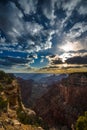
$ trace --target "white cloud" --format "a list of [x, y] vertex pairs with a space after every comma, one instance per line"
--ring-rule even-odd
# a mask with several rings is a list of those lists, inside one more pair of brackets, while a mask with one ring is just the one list
[[58, 57], [62, 58], [63, 62], [66, 62], [64, 61], [68, 59], [68, 58], [80, 56], [82, 57], [87, 56], [87, 52], [82, 53], [84, 52], [75, 52], [69, 53], [71, 52], [66, 52], [62, 54]]
[[83, 22], [82, 23], [78, 22], [80, 23], [76, 23], [70, 30], [67, 36], [69, 36], [71, 38], [75, 38], [81, 36], [81, 34], [85, 32], [86, 30], [87, 32], [87, 24]]
[[82, 15], [87, 15], [87, 6], [80, 6], [78, 10], [78, 13]]
[[43, 63], [44, 61], [44, 59], [42, 59], [41, 58], [40, 63]]
[[0, 43], [4, 43], [6, 40], [4, 37], [0, 37]]
[[66, 52], [62, 54], [61, 53], [60, 58], [61, 58], [64, 63], [66, 59], [74, 56], [72, 55], [74, 54], [68, 53], [70, 52]]
[[66, 26], [66, 24], [68, 20], [72, 14], [72, 13], [76, 7], [81, 1], [82, 0], [73, 0], [75, 1], [72, 0], [68, 1], [66, 3], [66, 1], [62, 3], [62, 6], [63, 10], [66, 12], [66, 16], [64, 20], [63, 18], [62, 24], [61, 22], [62, 26]]
[[49, 64], [50, 66], [51, 64], [52, 66], [53, 62], [60, 60], [59, 54], [58, 56], [57, 54], [52, 56], [50, 55], [51, 56], [46, 56], [47, 60], [48, 58]]
[[[41, 50], [47, 49], [51, 48], [52, 44], [51, 40], [52, 38], [53, 32], [48, 31], [43, 29], [43, 26], [37, 23], [33, 22], [32, 23], [30, 22], [24, 22], [23, 18], [22, 20], [23, 15], [19, 9], [17, 8], [15, 4], [10, 2], [9, 8], [10, 12], [9, 16], [11, 17], [7, 17], [8, 16], [7, 10], [9, 9], [5, 8], [8, 9], [3, 12], [5, 13], [5, 16], [7, 19], [7, 24], [3, 26], [7, 26], [5, 27], [7, 28], [3, 27], [5, 28], [5, 33], [6, 33], [8, 38], [9, 38], [11, 43], [4, 43], [3, 49], [4, 49], [15, 51], [18, 50], [23, 51], [30, 53], [37, 52]], [[19, 42], [18, 39], [20, 37], [25, 36], [25, 37], [29, 35], [31, 35], [33, 39], [34, 37], [35, 39], [35, 36], [39, 37], [37, 39], [32, 41], [30, 37], [27, 37], [25, 42], [27, 43], [20, 44], [17, 43]], [[42, 36], [40, 35], [44, 35], [42, 34], [47, 35], [46, 42], [42, 43]], [[29, 2], [33, 2], [31, 1], [26, 1]], [[15, 46], [16, 48], [16, 50], [15, 50]], [[5, 39], [0, 39], [3, 40]], [[26, 44], [24, 45], [22, 44]], [[25, 46], [25, 48], [23, 47]], [[18, 44], [15, 44], [16, 43]]]
[[85, 50], [87, 50], [87, 35], [84, 39], [84, 36], [81, 40], [80, 38], [80, 42], [81, 42], [83, 47], [84, 47]]
[[37, 54], [33, 54], [33, 56], [35, 59], [39, 59], [38, 58]]
[[36, 6], [38, 1], [36, 0], [21, 0], [23, 1], [19, 0], [19, 2], [24, 11], [25, 14], [29, 14], [37, 12], [36, 11], [36, 7], [38, 6]]
[[[48, 31], [50, 30], [45, 30], [42, 25], [39, 24], [35, 22], [25, 22], [23, 19], [23, 15], [22, 13], [16, 6], [13, 2], [9, 2], [9, 7], [10, 17], [8, 17], [8, 9], [6, 6], [6, 11], [4, 6], [2, 10], [1, 8], [0, 10], [5, 13], [5, 18], [7, 18], [6, 21], [7, 22], [5, 26], [4, 24], [3, 30], [4, 30], [6, 34], [8, 39], [9, 39], [11, 43], [4, 43], [4, 46], [1, 48], [4, 50], [21, 51], [24, 51], [30, 53], [37, 52], [41, 50], [45, 50], [51, 48], [52, 46], [52, 41], [51, 43], [52, 37], [52, 36], [54, 33], [52, 30]], [[33, 4], [33, 3], [37, 3], [34, 1], [30, 1], [24, 0], [26, 1], [23, 1], [19, 4], [23, 4], [24, 3], [25, 8], [27, 3], [28, 5], [29, 3], [29, 6]], [[19, 39], [18, 41], [19, 37], [21, 40], [23, 35], [23, 38], [27, 38], [25, 39], [25, 43], [20, 43], [19, 45]], [[42, 37], [46, 36], [44, 37], [46, 37], [45, 42], [42, 41]], [[27, 36], [29, 35], [30, 37]], [[31, 8], [30, 6], [29, 8]], [[24, 47], [25, 45], [25, 49]], [[2, 25], [1, 26], [2, 28]], [[18, 44], [15, 44], [16, 43]]]
[[[4, 7], [0, 9], [0, 11], [4, 13], [2, 17], [1, 15], [1, 19], [5, 18], [3, 19], [7, 21], [3, 24], [1, 23], [3, 22], [0, 22], [0, 26], [2, 30], [6, 33], [8, 40], [9, 38], [12, 42], [16, 42], [17, 41], [17, 37], [21, 35], [24, 29], [22, 15], [23, 17], [23, 15], [19, 9], [18, 9], [14, 3], [10, 2], [9, 1], [9, 6], [7, 7], [4, 6]], [[8, 17], [8, 13], [9, 11], [9, 15]]]
[[67, 33], [63, 33], [62, 36], [61, 46], [59, 43], [58, 45], [58, 49], [61, 49], [61, 51], [69, 52], [70, 51], [77, 51], [83, 49], [87, 49], [87, 38], [85, 35], [85, 39], [83, 35], [83, 39], [82, 36], [83, 34], [84, 36], [84, 34], [87, 30], [87, 24], [84, 22], [80, 23], [82, 22], [80, 22], [75, 24], [74, 25]]
[[28, 22], [26, 22], [25, 25], [27, 32], [31, 34], [32, 35], [36, 35], [40, 33], [40, 31], [44, 30], [43, 29], [43, 26], [37, 23], [33, 22], [34, 23]]
[[48, 49], [50, 49], [52, 46], [52, 40], [51, 42], [52, 38], [52, 37], [55, 33], [55, 31], [54, 30], [50, 30], [49, 33], [49, 35], [47, 40], [45, 44], [44, 45], [45, 50]]
[[62, 43], [61, 47], [59, 44], [59, 48], [63, 49], [65, 51], [76, 50], [74, 51], [82, 49], [87, 49], [87, 39], [86, 35], [84, 39], [84, 36], [83, 38], [79, 38], [87, 31], [87, 24], [83, 22], [82, 23], [78, 22], [80, 23], [77, 23], [72, 27], [68, 33], [64, 33], [62, 40], [63, 38]]
[[51, 56], [46, 56], [46, 58], [50, 61], [54, 60], [58, 60], [59, 59], [59, 55], [55, 55]]
[[39, 50], [40, 52], [41, 48], [38, 44], [37, 46], [36, 44], [35, 49], [34, 51], [38, 52]]
[[73, 0], [75, 1], [71, 0], [69, 1], [65, 2], [67, 1], [63, 2], [62, 6], [63, 8], [66, 12], [67, 16], [70, 16], [72, 12], [79, 3], [81, 0]]
[[[53, 30], [43, 30], [44, 31], [41, 30], [39, 31], [43, 31], [42, 32], [42, 34], [41, 33], [41, 32], [39, 33], [38, 31], [39, 38], [35, 40], [37, 41], [34, 41], [28, 40], [28, 43], [26, 47], [26, 51], [30, 53], [33, 52], [31, 53], [36, 52], [37, 52], [41, 50], [46, 50], [51, 48], [52, 46], [52, 41], [51, 41], [54, 33], [56, 32]], [[42, 40], [41, 35], [43, 34], [43, 35], [47, 35], [46, 41], [42, 42]], [[32, 33], [32, 35], [33, 35], [33, 34]], [[34, 33], [34, 35], [35, 35], [35, 34]]]
[[20, 32], [17, 32], [19, 31], [15, 28], [12, 28], [12, 31], [16, 34], [18, 35], [16, 36], [21, 36]]
[[56, 16], [55, 13], [55, 5], [57, 2], [57, 0], [47, 0], [49, 1], [45, 1], [42, 7], [43, 12], [46, 17], [51, 20], [50, 22], [51, 26], [54, 25]]
[[63, 42], [65, 42], [65, 44], [61, 45], [59, 48], [66, 52], [72, 51], [76, 51], [80, 50], [85, 49], [83, 45], [82, 46], [82, 42], [81, 44], [79, 40], [79, 42], [75, 41], [71, 42], [67, 40]]
[[34, 45], [36, 45], [34, 44], [36, 43], [31, 40], [27, 40], [28, 45], [32, 45], [30, 46]]
[[4, 52], [0, 50], [0, 54], [2, 54]]

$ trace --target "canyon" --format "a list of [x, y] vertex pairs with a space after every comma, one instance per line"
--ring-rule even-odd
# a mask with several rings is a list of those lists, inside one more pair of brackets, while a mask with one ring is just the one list
[[63, 79], [58, 83], [53, 84], [49, 91], [48, 92], [44, 94], [41, 98], [37, 100], [36, 105], [35, 104], [34, 109], [38, 114], [40, 116], [44, 119], [44, 121], [48, 123], [50, 127], [52, 127], [57, 126], [55, 127], [62, 126], [66, 126], [68, 130], [69, 129], [73, 126], [72, 125], [74, 126], [76, 121], [78, 117], [86, 111], [87, 111], [87, 73], [76, 73], [72, 74], [68, 74], [70, 75], [68, 77]]

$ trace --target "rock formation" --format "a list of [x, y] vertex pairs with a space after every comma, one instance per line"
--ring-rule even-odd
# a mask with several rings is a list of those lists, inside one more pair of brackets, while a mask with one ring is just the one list
[[49, 91], [38, 100], [34, 109], [44, 120], [46, 122], [52, 127], [55, 126], [67, 126], [69, 128], [75, 123], [78, 116], [84, 113], [84, 111], [87, 111], [87, 73], [76, 73], [74, 74], [70, 74], [69, 77], [68, 77], [64, 79], [59, 83], [54, 84]]
[[33, 80], [25, 80], [21, 78], [17, 78], [17, 80], [20, 86], [21, 99], [23, 103], [26, 107], [30, 107], [31, 102], [32, 88], [33, 84]]
[[[0, 130], [44, 130], [39, 126], [38, 122], [39, 118], [40, 117], [37, 117], [35, 112], [32, 110], [24, 107], [24, 105], [22, 104], [20, 92], [20, 87], [17, 82], [16, 79], [13, 78], [1, 71], [0, 72]], [[38, 120], [36, 120], [37, 118]]]
[[[69, 75], [65, 74], [59, 74], [61, 75], [57, 74], [38, 74], [34, 73], [36, 74], [13, 74], [16, 75], [17, 80], [20, 86], [21, 95], [22, 99], [22, 101], [26, 107], [31, 107], [31, 109], [34, 105], [34, 104], [37, 100], [38, 99], [48, 91], [52, 85], [53, 84], [57, 82], [57, 83], [64, 78], [65, 78]], [[23, 78], [26, 77], [28, 78]]]

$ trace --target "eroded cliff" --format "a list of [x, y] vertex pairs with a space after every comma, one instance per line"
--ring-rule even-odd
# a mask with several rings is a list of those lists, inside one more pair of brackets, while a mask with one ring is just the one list
[[41, 126], [40, 128], [39, 120], [41, 124], [42, 122], [42, 120], [37, 117], [36, 113], [32, 110], [24, 107], [24, 105], [22, 104], [20, 92], [20, 87], [15, 78], [9, 75], [10, 74], [5, 74], [4, 72], [0, 71], [0, 130], [43, 130]]
[[78, 116], [84, 113], [84, 111], [87, 111], [87, 73], [77, 73], [73, 74], [70, 74], [69, 77], [68, 77], [64, 79], [59, 83], [58, 84], [54, 84], [49, 91], [38, 100], [35, 107], [35, 111], [49, 124], [49, 126], [67, 126], [69, 128], [75, 123]]

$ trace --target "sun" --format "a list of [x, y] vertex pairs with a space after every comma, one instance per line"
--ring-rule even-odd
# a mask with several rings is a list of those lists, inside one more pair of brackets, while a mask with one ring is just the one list
[[63, 45], [59, 47], [59, 48], [65, 51], [66, 52], [72, 51], [76, 51], [79, 50], [84, 49], [84, 48], [80, 42], [75, 41], [73, 42], [68, 41]]

